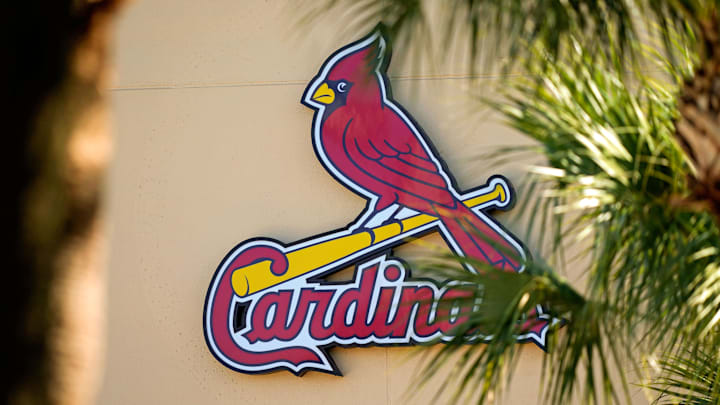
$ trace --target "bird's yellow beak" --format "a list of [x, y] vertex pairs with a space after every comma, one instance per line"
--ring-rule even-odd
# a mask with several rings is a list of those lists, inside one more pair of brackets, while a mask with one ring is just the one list
[[334, 102], [335, 96], [335, 92], [329, 87], [327, 83], [323, 83], [322, 85], [318, 87], [312, 97], [312, 100], [324, 104], [330, 104]]

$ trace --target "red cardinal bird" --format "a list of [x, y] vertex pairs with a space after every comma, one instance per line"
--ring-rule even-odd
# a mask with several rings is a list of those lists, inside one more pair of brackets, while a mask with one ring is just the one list
[[375, 32], [364, 39], [340, 49], [325, 62], [319, 73], [304, 92], [303, 103], [316, 110], [313, 124], [314, 146], [319, 157], [330, 173], [350, 189], [369, 199], [367, 214], [355, 226], [365, 226], [373, 220], [372, 215], [388, 217], [403, 207], [440, 218], [440, 229], [456, 253], [492, 264], [495, 268], [519, 270], [519, 258], [523, 254], [521, 248], [490, 219], [481, 213], [475, 213], [464, 205], [444, 164], [412, 119], [390, 96], [390, 85], [385, 74], [389, 61], [384, 38], [380, 32]]

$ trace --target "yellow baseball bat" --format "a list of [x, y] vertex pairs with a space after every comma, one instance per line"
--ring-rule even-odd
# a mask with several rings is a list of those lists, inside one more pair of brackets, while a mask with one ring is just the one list
[[[303, 275], [338, 261], [363, 250], [371, 251], [370, 247], [378, 247], [390, 239], [395, 238], [401, 235], [410, 236], [413, 231], [439, 218], [425, 214], [418, 214], [411, 217], [389, 224], [327, 240], [314, 244], [310, 242], [303, 242], [307, 246], [293, 250], [289, 246], [287, 251], [283, 253], [287, 261], [287, 269], [281, 274], [274, 273], [271, 269], [272, 260], [262, 260], [243, 267], [232, 269], [231, 283], [234, 293], [241, 297], [249, 295]], [[491, 190], [480, 195], [465, 199], [463, 203], [470, 208], [493, 203], [503, 206], [511, 194], [504, 182], [497, 182]]]

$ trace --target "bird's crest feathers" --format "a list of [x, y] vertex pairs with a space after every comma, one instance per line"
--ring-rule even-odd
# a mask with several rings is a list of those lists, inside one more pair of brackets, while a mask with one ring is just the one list
[[344, 55], [339, 59], [331, 62], [329, 70], [327, 74], [327, 78], [333, 80], [345, 79], [352, 80], [357, 80], [362, 79], [377, 72], [384, 73], [387, 67], [387, 41], [384, 37], [381, 31], [377, 30], [367, 37], [351, 45], [347, 48], [350, 52]]

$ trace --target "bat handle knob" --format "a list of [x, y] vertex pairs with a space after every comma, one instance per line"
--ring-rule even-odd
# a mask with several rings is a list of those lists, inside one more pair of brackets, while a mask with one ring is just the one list
[[500, 203], [504, 203], [506, 202], [508, 197], [506, 189], [504, 184], [497, 184], [496, 186], [496, 190], [499, 195], [499, 201]]
[[236, 276], [241, 276], [245, 278], [245, 291], [235, 291], [241, 296], [246, 295], [248, 291], [247, 279], [242, 273], [243, 268], [256, 263], [264, 261], [271, 261], [270, 270], [273, 275], [277, 276], [281, 276], [285, 274], [289, 267], [288, 260], [284, 252], [274, 246], [268, 245], [256, 245], [248, 248], [243, 251], [233, 260], [228, 268], [233, 270], [233, 284], [242, 290]]

